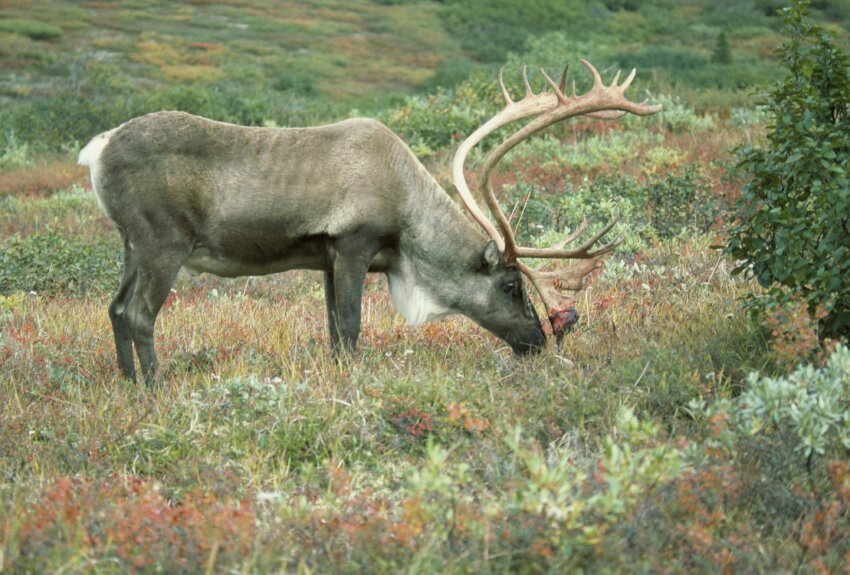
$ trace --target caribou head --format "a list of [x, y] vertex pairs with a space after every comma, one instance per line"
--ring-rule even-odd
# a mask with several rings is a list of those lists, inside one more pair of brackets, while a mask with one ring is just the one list
[[[611, 230], [618, 220], [617, 214], [603, 227], [577, 246], [571, 248], [584, 234], [588, 225], [586, 220], [558, 244], [547, 248], [518, 246], [512, 228], [496, 197], [491, 180], [494, 168], [504, 155], [519, 143], [547, 127], [570, 118], [584, 115], [599, 119], [617, 119], [627, 112], [643, 116], [660, 112], [661, 106], [631, 102], [625, 96], [625, 92], [635, 78], [634, 68], [622, 84], [618, 83], [620, 75], [619, 70], [610, 85], [605, 85], [597, 69], [587, 61], [581, 60], [593, 76], [594, 84], [587, 93], [577, 95], [574, 81], [570, 95], [566, 91], [568, 65], [564, 70], [558, 84], [541, 68], [541, 73], [550, 88], [536, 95], [531, 87], [524, 67], [523, 78], [526, 93], [520, 101], [514, 101], [505, 85], [500, 70], [499, 83], [506, 104], [503, 109], [464, 141], [455, 154], [452, 165], [454, 183], [467, 209], [501, 251], [506, 266], [518, 270], [530, 280], [546, 308], [552, 332], [559, 342], [579, 318], [574, 306], [575, 293], [582, 289], [584, 278], [599, 265], [601, 258], [615, 248], [622, 241], [619, 237], [601, 246], [596, 244]], [[487, 206], [497, 222], [500, 233], [478, 206], [465, 180], [463, 166], [468, 152], [489, 134], [506, 125], [527, 118], [534, 118], [506, 139], [490, 153], [482, 167], [480, 180]], [[524, 258], [578, 260], [574, 264], [552, 270], [535, 269], [520, 261]]]

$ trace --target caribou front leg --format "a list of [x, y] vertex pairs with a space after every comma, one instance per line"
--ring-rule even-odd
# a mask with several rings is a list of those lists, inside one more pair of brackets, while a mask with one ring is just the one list
[[337, 302], [336, 298], [334, 272], [327, 270], [324, 274], [324, 283], [327, 318], [331, 349], [335, 354], [340, 345], [340, 334], [337, 324]]
[[338, 246], [333, 249], [332, 260], [332, 271], [325, 274], [326, 305], [328, 312], [328, 325], [331, 336], [331, 345], [333, 353], [338, 356], [344, 353], [350, 353], [355, 350], [361, 326], [361, 308], [363, 285], [371, 262], [381, 247], [363, 239], [351, 238], [336, 241]]

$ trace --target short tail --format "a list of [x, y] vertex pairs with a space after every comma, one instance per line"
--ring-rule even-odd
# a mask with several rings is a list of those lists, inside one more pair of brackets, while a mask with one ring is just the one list
[[90, 172], [92, 187], [95, 193], [98, 204], [103, 212], [109, 217], [111, 217], [103, 198], [103, 192], [100, 180], [102, 169], [102, 163], [101, 158], [103, 151], [109, 142], [112, 135], [118, 128], [104, 132], [94, 137], [80, 152], [78, 159], [79, 164], [87, 166]]
[[115, 129], [96, 135], [80, 152], [78, 159], [78, 163], [93, 168], [99, 163], [101, 154], [108, 143]]

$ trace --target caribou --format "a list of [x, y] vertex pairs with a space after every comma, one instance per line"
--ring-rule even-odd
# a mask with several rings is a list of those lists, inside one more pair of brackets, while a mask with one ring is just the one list
[[[465, 214], [398, 136], [378, 121], [360, 118], [317, 127], [297, 128], [244, 127], [171, 111], [147, 114], [94, 137], [80, 152], [79, 163], [87, 166], [99, 206], [117, 228], [123, 242], [123, 271], [118, 290], [108, 309], [113, 331], [119, 369], [127, 379], [136, 380], [134, 347], [144, 380], [149, 386], [156, 382], [157, 358], [154, 347], [154, 325], [180, 268], [228, 277], [269, 274], [295, 269], [322, 270], [331, 349], [338, 356], [355, 350], [361, 326], [361, 297], [367, 272], [385, 273], [394, 306], [412, 326], [453, 314], [463, 314], [507, 343], [516, 354], [536, 353], [546, 346], [547, 336], [524, 285], [523, 276], [529, 280], [545, 306], [552, 333], [559, 341], [577, 319], [573, 300], [584, 279], [619, 242], [619, 238], [598, 246], [619, 215], [574, 248], [588, 225], [585, 221], [558, 245], [548, 248], [519, 246], [490, 182], [494, 168], [509, 150], [543, 128], [580, 115], [611, 120], [626, 113], [649, 116], [661, 107], [629, 101], [624, 94], [635, 77], [635, 70], [620, 84], [619, 73], [607, 86], [591, 63], [581, 60], [593, 76], [593, 86], [586, 93], [566, 92], [567, 67], [558, 84], [541, 69], [548, 88], [535, 93], [523, 68], [525, 96], [515, 101], [498, 75], [505, 106], [459, 145], [452, 162], [452, 181], [471, 219]], [[482, 165], [479, 190], [496, 223], [492, 223], [479, 206], [464, 176], [467, 154], [486, 137], [507, 124], [533, 118], [494, 148]], [[532, 268], [519, 258], [576, 260], [570, 265], [549, 271]]]

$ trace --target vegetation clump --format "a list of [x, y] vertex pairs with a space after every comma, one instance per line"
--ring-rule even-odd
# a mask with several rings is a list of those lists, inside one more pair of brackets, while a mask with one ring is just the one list
[[52, 40], [61, 37], [63, 33], [61, 27], [36, 20], [27, 19], [9, 18], [6, 19], [0, 18], [0, 32], [8, 32], [28, 37], [34, 40]]
[[747, 177], [738, 208], [739, 222], [730, 232], [729, 253], [742, 262], [737, 271], [751, 273], [767, 291], [750, 299], [755, 309], [762, 309], [797, 298], [807, 302], [812, 313], [826, 312], [822, 322], [823, 336], [850, 337], [850, 229], [847, 215], [850, 211], [850, 114], [847, 95], [850, 91], [850, 58], [822, 29], [807, 22], [808, 1], [801, 1], [784, 11], [786, 40], [780, 51], [788, 76], [773, 87], [767, 95], [766, 106], [771, 118], [765, 147], [744, 148], [741, 166]]
[[116, 256], [117, 242], [92, 243], [88, 241], [70, 239], [54, 230], [25, 236], [14, 235], [0, 242], [0, 294], [7, 295], [18, 291], [50, 294], [69, 293], [83, 294], [92, 291], [103, 293], [111, 290], [120, 275], [120, 265]]

